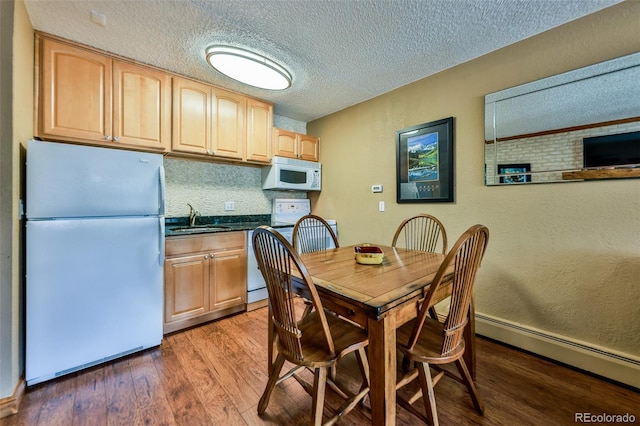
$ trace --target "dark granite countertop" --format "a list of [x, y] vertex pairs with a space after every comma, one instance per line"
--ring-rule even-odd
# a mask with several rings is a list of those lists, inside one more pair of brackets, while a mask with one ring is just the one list
[[276, 224], [272, 224], [271, 215], [268, 214], [264, 215], [246, 215], [224, 216], [198, 216], [193, 227], [189, 226], [189, 217], [173, 217], [165, 219], [165, 236], [176, 236], [211, 233], [251, 230], [263, 225], [278, 227]]

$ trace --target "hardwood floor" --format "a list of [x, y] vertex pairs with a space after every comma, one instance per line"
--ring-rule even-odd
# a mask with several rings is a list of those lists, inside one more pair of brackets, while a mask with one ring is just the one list
[[[310, 422], [311, 399], [293, 379], [276, 387], [266, 412], [262, 417], [257, 416], [256, 407], [267, 380], [267, 350], [266, 307], [252, 312], [240, 314], [167, 336], [159, 347], [29, 388], [26, 392], [16, 415], [0, 419], [0, 426], [20, 425], [302, 425]], [[435, 387], [440, 423], [446, 425], [575, 425], [575, 413], [608, 414], [633, 414], [640, 423], [640, 393], [630, 390], [482, 338], [477, 338], [478, 360], [477, 386], [486, 408], [484, 417], [476, 413], [464, 386], [446, 377]], [[340, 425], [367, 425], [371, 420], [366, 408], [358, 407], [340, 421]], [[341, 373], [358, 375], [355, 357], [343, 359], [339, 367]], [[417, 419], [398, 407], [397, 425], [417, 425]], [[328, 390], [326, 405], [336, 409], [339, 405], [340, 399]]]

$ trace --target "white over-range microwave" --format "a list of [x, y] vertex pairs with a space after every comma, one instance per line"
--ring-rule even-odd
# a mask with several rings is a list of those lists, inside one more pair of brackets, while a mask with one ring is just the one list
[[262, 189], [269, 189], [288, 190], [311, 191], [321, 191], [321, 163], [280, 157], [272, 157], [272, 166], [267, 166], [262, 169]]

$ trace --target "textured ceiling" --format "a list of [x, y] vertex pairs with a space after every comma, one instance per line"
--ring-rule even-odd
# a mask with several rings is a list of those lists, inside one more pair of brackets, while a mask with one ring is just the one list
[[485, 98], [485, 139], [490, 140], [537, 133], [552, 130], [564, 129], [637, 117], [640, 109], [640, 53], [635, 53], [528, 83], [489, 94]]
[[[24, 0], [34, 29], [72, 40], [274, 103], [275, 114], [307, 122], [363, 101], [620, 2], [621, 0], [261, 0], [96, 0]], [[205, 63], [205, 50], [209, 45], [227, 43], [254, 50], [286, 66], [293, 75], [292, 87], [284, 91], [271, 91], [247, 87], [216, 72]], [[107, 25], [95, 24], [91, 19], [92, 10], [105, 16]]]

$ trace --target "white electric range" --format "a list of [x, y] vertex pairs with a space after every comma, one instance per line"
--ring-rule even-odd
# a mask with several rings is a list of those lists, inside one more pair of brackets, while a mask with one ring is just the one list
[[[272, 209], [272, 225], [288, 242], [292, 244], [293, 229], [296, 222], [305, 215], [310, 214], [310, 199], [274, 199]], [[265, 282], [258, 268], [252, 244], [252, 236], [253, 232], [249, 231], [247, 234], [247, 268], [247, 303], [250, 309], [265, 306], [268, 295]], [[327, 220], [327, 222], [332, 228], [337, 237], [338, 234], [336, 220]], [[264, 305], [255, 302], [265, 301]]]

